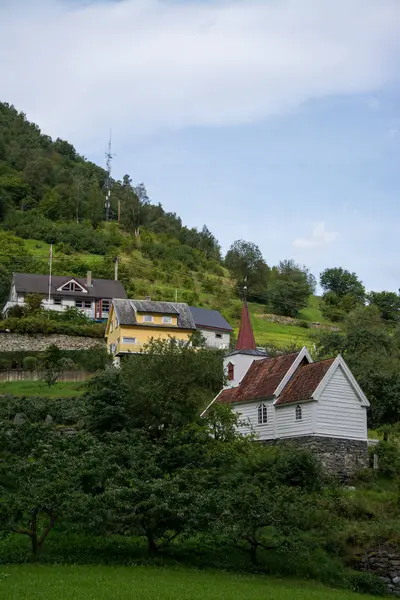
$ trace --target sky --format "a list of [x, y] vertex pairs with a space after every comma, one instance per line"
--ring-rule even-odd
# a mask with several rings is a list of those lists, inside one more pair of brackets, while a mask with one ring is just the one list
[[178, 214], [186, 225], [200, 228], [206, 223], [226, 251], [235, 239], [256, 242], [270, 266], [288, 257], [308, 266], [316, 276], [327, 267], [341, 266], [357, 273], [368, 289], [397, 291], [400, 286], [400, 0], [34, 0], [0, 0], [0, 98], [22, 111], [47, 134], [73, 143], [79, 153], [103, 166], [110, 128], [112, 132], [113, 176], [120, 180], [127, 172], [134, 182], [144, 182], [151, 200]]

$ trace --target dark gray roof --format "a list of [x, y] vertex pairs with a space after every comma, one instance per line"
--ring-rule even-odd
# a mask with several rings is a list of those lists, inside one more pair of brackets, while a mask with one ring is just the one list
[[259, 356], [268, 357], [268, 355], [266, 351], [255, 349], [248, 349], [244, 350], [235, 350], [229, 353], [227, 356], [231, 356], [240, 354], [254, 356]]
[[189, 307], [191, 313], [197, 328], [205, 328], [222, 330], [229, 331], [233, 331], [233, 329], [220, 313], [219, 311], [196, 307]]
[[[75, 277], [70, 275], [62, 276], [57, 276], [53, 275], [51, 281], [51, 295], [78, 297], [79, 292], [73, 292], [65, 291], [57, 292], [58, 288], [73, 280], [80, 284], [87, 292], [84, 294], [84, 298], [111, 299], [115, 297], [120, 298], [126, 298], [126, 293], [124, 287], [120, 281], [101, 279], [92, 279], [92, 287], [87, 287], [87, 282], [86, 278]], [[25, 293], [23, 294], [35, 293], [47, 295], [49, 290], [49, 275], [14, 273], [14, 282], [17, 293]]]
[[155, 327], [160, 326], [150, 323], [137, 322], [136, 312], [140, 312], [168, 314], [176, 314], [179, 329], [195, 330], [196, 326], [192, 317], [191, 313], [187, 304], [183, 303], [162, 302], [121, 299], [114, 299], [113, 303], [120, 325], [139, 325], [145, 327]]
[[179, 314], [179, 312], [173, 303], [169, 302], [160, 301], [140, 300], [130, 300], [134, 305], [137, 312], [144, 313], [176, 314], [175, 315]]

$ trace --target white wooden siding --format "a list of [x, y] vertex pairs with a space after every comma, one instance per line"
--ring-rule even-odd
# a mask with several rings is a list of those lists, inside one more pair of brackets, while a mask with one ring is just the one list
[[[200, 327], [198, 327], [198, 331], [203, 335], [206, 340], [207, 347], [218, 348], [229, 348], [230, 340], [230, 334], [219, 330], [215, 330], [203, 329]], [[221, 338], [217, 338], [216, 335], [221, 335]]]
[[309, 402], [300, 404], [302, 408], [302, 420], [296, 420], [296, 403], [281, 406], [275, 408], [276, 428], [276, 438], [283, 438], [312, 435], [314, 432], [314, 417], [316, 409], [316, 402]]
[[366, 408], [361, 406], [361, 402], [341, 367], [339, 366], [322, 392], [317, 404], [317, 435], [354, 439], [367, 439], [367, 423]]
[[225, 388], [234, 387], [238, 386], [241, 381], [247, 372], [251, 365], [254, 360], [259, 360], [266, 357], [261, 356], [261, 357], [244, 354], [236, 354], [228, 356], [224, 359], [224, 368], [225, 374], [227, 374], [228, 364], [231, 363], [234, 365], [234, 380], [228, 380]]
[[[239, 413], [241, 421], [246, 421], [249, 425], [239, 427], [238, 431], [242, 434], [246, 434], [255, 433], [260, 440], [269, 439], [274, 439], [274, 430], [275, 408], [272, 401], [266, 401], [264, 402], [258, 401], [240, 404], [232, 406], [235, 412]], [[258, 406], [263, 403], [267, 406], [268, 423], [258, 425]]]

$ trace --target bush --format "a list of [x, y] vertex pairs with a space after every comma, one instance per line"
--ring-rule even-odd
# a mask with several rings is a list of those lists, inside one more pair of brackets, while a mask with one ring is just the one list
[[378, 456], [379, 472], [383, 475], [392, 478], [396, 477], [400, 472], [400, 454], [398, 446], [395, 443], [382, 441], [375, 448], [375, 452]]
[[105, 323], [79, 324], [64, 322], [60, 322], [50, 319], [44, 319], [40, 315], [20, 318], [11, 317], [0, 322], [0, 330], [4, 330], [9, 329], [11, 333], [42, 334], [62, 334], [76, 336], [93, 337], [103, 339], [105, 331]]
[[308, 321], [302, 320], [300, 321], [298, 321], [298, 326], [306, 329], [310, 328], [310, 323]]
[[388, 593], [384, 582], [377, 576], [370, 573], [362, 572], [355, 572], [350, 574], [346, 578], [346, 587], [354, 592], [368, 594], [378, 596], [384, 596]]
[[32, 356], [26, 356], [22, 361], [22, 363], [23, 369], [32, 371], [36, 369], [37, 367], [37, 358]]
[[279, 447], [279, 453], [274, 466], [276, 470], [276, 475], [281, 484], [289, 486], [297, 486], [309, 490], [318, 490], [322, 487], [323, 481], [323, 473], [321, 465], [317, 458], [312, 453], [305, 449], [300, 448], [293, 445], [286, 444]]

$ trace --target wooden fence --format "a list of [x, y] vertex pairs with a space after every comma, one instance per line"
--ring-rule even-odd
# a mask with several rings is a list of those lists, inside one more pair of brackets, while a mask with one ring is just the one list
[[[39, 371], [18, 369], [8, 370], [0, 371], [0, 382], [30, 381], [41, 380], [43, 377], [43, 373]], [[58, 381], [75, 382], [85, 381], [92, 377], [93, 373], [78, 370], [76, 371], [64, 371], [59, 377]]]

